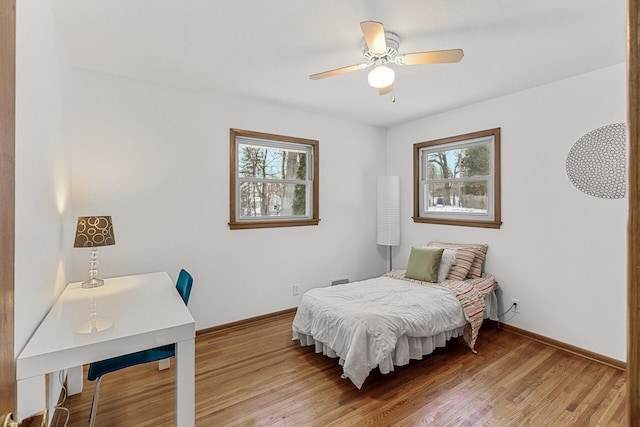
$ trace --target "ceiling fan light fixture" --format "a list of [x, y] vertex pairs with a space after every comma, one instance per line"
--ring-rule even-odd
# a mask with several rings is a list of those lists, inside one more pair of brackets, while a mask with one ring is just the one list
[[368, 84], [378, 90], [379, 95], [384, 95], [392, 91], [395, 77], [395, 71], [386, 65], [393, 64], [398, 66], [411, 65], [452, 63], [459, 62], [464, 55], [463, 49], [453, 49], [410, 53], [398, 54], [400, 38], [395, 32], [385, 31], [382, 22], [370, 21], [362, 21], [360, 25], [363, 37], [360, 46], [364, 59], [362, 63], [313, 74], [309, 76], [311, 80], [317, 80], [361, 70], [365, 68], [372, 67], [368, 75]]
[[383, 88], [389, 86], [394, 83], [395, 74], [394, 70], [384, 65], [378, 65], [372, 70], [368, 74], [368, 81], [369, 85], [375, 88]]

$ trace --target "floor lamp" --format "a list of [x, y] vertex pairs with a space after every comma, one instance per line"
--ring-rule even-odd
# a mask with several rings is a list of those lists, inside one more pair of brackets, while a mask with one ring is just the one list
[[388, 246], [389, 258], [389, 271], [392, 271], [392, 246], [400, 246], [400, 189], [398, 176], [382, 176], [377, 178], [377, 244]]

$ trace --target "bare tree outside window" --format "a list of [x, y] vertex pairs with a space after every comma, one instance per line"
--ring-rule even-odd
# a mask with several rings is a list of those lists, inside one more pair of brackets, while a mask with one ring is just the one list
[[500, 228], [500, 129], [497, 128], [443, 139], [414, 144], [414, 222], [419, 222], [494, 228]]
[[231, 183], [230, 224], [231, 229], [242, 228], [258, 228], [303, 225], [318, 225], [318, 141], [231, 129]]

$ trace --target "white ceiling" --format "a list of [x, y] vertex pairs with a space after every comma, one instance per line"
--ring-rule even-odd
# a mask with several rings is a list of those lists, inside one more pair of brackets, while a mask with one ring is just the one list
[[[79, 67], [195, 90], [217, 90], [259, 98], [270, 103], [385, 127], [624, 62], [626, 51], [626, 0], [248, 0], [51, 0], [71, 61]], [[360, 21], [375, 20], [400, 36], [399, 53], [462, 48], [465, 55], [460, 63], [396, 67], [395, 103], [387, 96], [381, 96], [367, 84], [367, 70], [316, 81], [308, 79], [311, 74], [362, 62]]]

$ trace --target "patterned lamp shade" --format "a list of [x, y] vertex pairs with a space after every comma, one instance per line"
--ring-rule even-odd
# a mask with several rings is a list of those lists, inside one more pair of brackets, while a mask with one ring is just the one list
[[75, 236], [74, 247], [93, 247], [115, 245], [115, 240], [111, 218], [111, 216], [88, 216], [86, 217], [78, 217], [76, 232]]
[[382, 176], [377, 179], [377, 245], [398, 246], [400, 242], [400, 189], [398, 176]]

